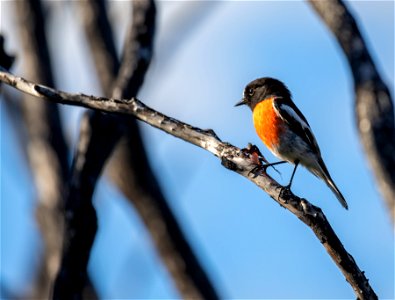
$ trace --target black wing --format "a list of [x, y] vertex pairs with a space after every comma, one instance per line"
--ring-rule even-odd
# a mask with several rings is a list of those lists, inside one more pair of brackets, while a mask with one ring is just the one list
[[274, 107], [280, 118], [284, 120], [300, 138], [308, 144], [313, 152], [320, 155], [320, 151], [318, 145], [309, 125], [308, 122], [301, 112], [291, 100], [285, 100], [282, 98], [277, 98], [273, 103]]

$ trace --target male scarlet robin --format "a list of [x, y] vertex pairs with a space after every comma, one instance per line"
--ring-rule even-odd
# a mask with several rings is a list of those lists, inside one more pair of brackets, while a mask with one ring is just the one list
[[245, 87], [242, 101], [235, 105], [247, 105], [252, 109], [254, 126], [259, 137], [274, 155], [278, 157], [285, 162], [289, 162], [295, 165], [290, 181], [286, 188], [290, 189], [295, 172], [300, 163], [316, 176], [324, 180], [327, 185], [333, 192], [344, 208], [348, 209], [348, 206], [343, 196], [333, 181], [322, 159], [319, 147], [307, 121], [301, 112], [296, 106], [292, 100], [290, 91], [281, 81], [271, 78], [266, 77], [257, 79], [251, 82]]

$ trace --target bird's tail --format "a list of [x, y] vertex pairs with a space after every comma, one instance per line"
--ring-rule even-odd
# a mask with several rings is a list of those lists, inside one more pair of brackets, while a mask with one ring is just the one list
[[319, 162], [319, 166], [320, 167], [315, 170], [313, 170], [313, 173], [320, 178], [322, 178], [335, 195], [341, 204], [345, 209], [348, 209], [348, 205], [344, 197], [333, 181], [322, 159], [321, 158]]

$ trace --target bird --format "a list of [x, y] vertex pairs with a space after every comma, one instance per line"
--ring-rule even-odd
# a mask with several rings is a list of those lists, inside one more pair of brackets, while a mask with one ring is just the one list
[[322, 158], [320, 149], [308, 121], [292, 100], [291, 93], [284, 83], [274, 78], [268, 77], [264, 77], [252, 81], [245, 87], [242, 100], [234, 106], [247, 105], [252, 111], [254, 126], [259, 137], [269, 150], [282, 161], [265, 165], [268, 166], [288, 162], [295, 165], [289, 183], [285, 188], [290, 190], [295, 173], [299, 163], [306, 168], [313, 174], [324, 181], [336, 196], [342, 206], [348, 210], [348, 205], [344, 197], [332, 179], [326, 166]]

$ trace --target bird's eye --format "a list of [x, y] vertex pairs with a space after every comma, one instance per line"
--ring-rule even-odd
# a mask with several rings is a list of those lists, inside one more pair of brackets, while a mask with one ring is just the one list
[[248, 90], [248, 96], [251, 96], [249, 97], [253, 96], [254, 92], [254, 89], [250, 88]]

